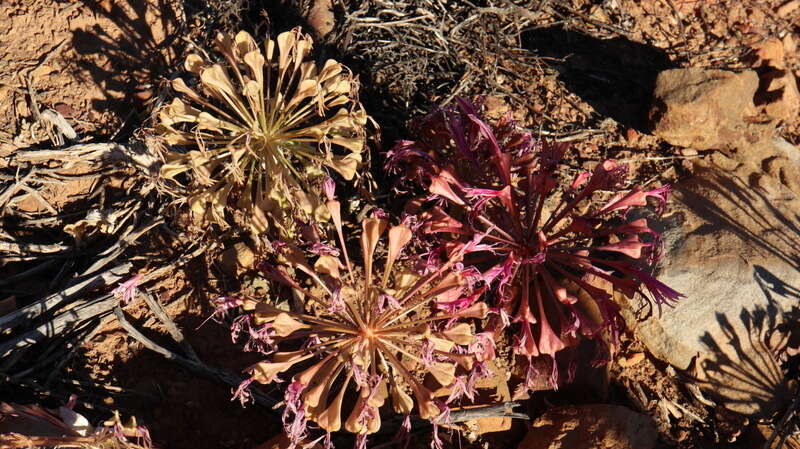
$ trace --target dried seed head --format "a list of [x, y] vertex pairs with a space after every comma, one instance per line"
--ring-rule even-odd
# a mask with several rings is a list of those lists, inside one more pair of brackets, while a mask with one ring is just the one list
[[310, 37], [295, 29], [266, 42], [262, 50], [248, 33], [240, 32], [234, 37], [218, 34], [215, 49], [224, 59], [224, 63], [212, 63], [195, 54], [187, 56], [185, 68], [199, 79], [199, 85], [193, 88], [180, 78], [173, 81], [173, 89], [180, 95], [159, 112], [159, 131], [172, 148], [162, 169], [162, 177], [172, 179], [183, 172], [188, 174], [188, 202], [195, 213], [211, 222], [226, 226], [233, 214], [225, 212], [228, 207], [241, 211], [239, 218], [256, 233], [265, 233], [274, 224], [283, 235], [293, 234], [294, 218], [324, 220], [329, 218], [317, 179], [325, 176], [325, 170], [333, 170], [347, 180], [353, 179], [361, 162], [365, 139], [366, 113], [357, 98], [358, 83], [341, 64], [329, 59], [321, 67], [308, 57], [313, 43]]

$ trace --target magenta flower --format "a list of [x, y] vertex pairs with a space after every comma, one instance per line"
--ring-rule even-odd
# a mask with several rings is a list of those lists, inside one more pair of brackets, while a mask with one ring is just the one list
[[250, 385], [253, 381], [252, 377], [242, 381], [237, 388], [232, 391], [232, 401], [239, 400], [242, 406], [246, 405], [249, 402], [253, 402], [252, 394], [250, 391]]
[[113, 291], [114, 296], [119, 299], [122, 306], [128, 305], [135, 297], [137, 292], [137, 288], [144, 276], [137, 274], [126, 281], [119, 284]]
[[591, 173], [579, 173], [562, 189], [556, 170], [568, 145], [540, 141], [518, 128], [509, 115], [490, 125], [480, 114], [480, 106], [459, 98], [455, 105], [435, 110], [416, 125], [417, 141], [400, 141], [387, 155], [387, 169], [429, 189], [429, 206], [423, 215], [421, 244], [431, 245], [430, 253], [447, 259], [458, 251], [463, 252], [463, 265], [478, 267], [484, 286], [491, 286], [498, 316], [482, 336], [477, 353], [488, 359], [494, 353], [486, 338], [511, 325], [515, 352], [530, 362], [533, 358], [547, 358], [552, 364], [551, 382], [556, 388], [559, 378], [557, 355], [582, 337], [598, 340], [601, 347], [614, 342], [623, 323], [612, 294], [615, 290], [629, 297], [643, 293], [659, 306], [683, 296], [646, 274], [647, 263], [655, 259], [660, 241], [657, 233], [648, 227], [647, 219], [627, 219], [630, 208], [648, 206], [648, 198], [655, 201], [657, 212], [662, 212], [669, 192], [669, 186], [648, 190], [635, 189], [603, 199], [607, 192], [619, 189], [627, 174], [627, 166], [610, 160], [599, 163]]

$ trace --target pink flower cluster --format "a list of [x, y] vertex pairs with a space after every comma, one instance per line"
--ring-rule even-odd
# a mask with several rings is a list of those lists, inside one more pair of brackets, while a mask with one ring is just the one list
[[[437, 109], [415, 125], [416, 141], [401, 140], [386, 155], [387, 170], [400, 176], [406, 187], [427, 189], [427, 194], [409, 203], [400, 224], [394, 225], [384, 211], [377, 209], [361, 220], [360, 245], [350, 245], [333, 181], [328, 177], [322, 184], [337, 246], [323, 241], [316, 223], [302, 223], [303, 241], [271, 242], [276, 264], [262, 263], [259, 269], [277, 287], [304, 299], [304, 306], [287, 309], [248, 299], [220, 298], [219, 313], [241, 306], [248, 313], [233, 320], [233, 336], [248, 335], [247, 350], [262, 352], [266, 359], [250, 368], [250, 376], [235, 392], [236, 400], [251, 401], [250, 384], [285, 384], [284, 427], [294, 445], [307, 438], [309, 422], [326, 431], [325, 446], [330, 446], [330, 433], [343, 429], [356, 434], [357, 448], [366, 446], [367, 436], [381, 428], [381, 410], [390, 406], [399, 415], [415, 414], [434, 423], [433, 448], [442, 446], [436, 430], [449, 420], [451, 407], [465, 400], [475, 401], [478, 381], [492, 375], [490, 362], [509, 346], [528, 372], [517, 391], [540, 389], [543, 383], [555, 388], [575, 373], [574, 349], [583, 338], [597, 342], [596, 362], [607, 361], [623, 326], [618, 299], [643, 295], [659, 308], [683, 296], [655, 279], [649, 272], [659, 255], [660, 235], [631, 210], [652, 206], [656, 214], [663, 212], [670, 188], [620, 190], [629, 168], [610, 159], [565, 180], [559, 169], [568, 145], [535, 139], [508, 115], [491, 124], [481, 113], [481, 104], [458, 98], [454, 105]], [[353, 246], [361, 250], [350, 258]]]
[[[465, 248], [463, 265], [476, 268], [482, 287], [475, 290], [481, 293], [486, 289], [497, 316], [486, 329], [483, 346], [489, 348], [488, 340], [499, 337], [504, 329], [514, 336], [513, 351], [526, 359], [545, 358], [553, 364], [549, 379], [553, 387], [559, 386], [559, 355], [582, 337], [598, 340], [601, 348], [616, 341], [623, 322], [613, 296], [616, 291], [630, 298], [638, 294], [646, 295], [659, 307], [683, 296], [649, 275], [647, 270], [658, 257], [659, 235], [649, 227], [646, 218], [629, 218], [631, 208], [647, 206], [652, 199], [658, 214], [663, 211], [669, 192], [668, 186], [645, 190], [618, 191], [627, 173], [627, 166], [610, 160], [599, 163], [592, 172], [580, 172], [560, 189], [558, 167], [568, 145], [541, 141], [519, 128], [509, 114], [492, 125], [483, 117], [478, 104], [458, 98], [455, 105], [435, 110], [416, 125], [417, 141], [399, 141], [387, 155], [387, 169], [428, 189], [428, 197], [414, 205], [422, 210], [422, 243], [432, 247], [431, 252], [447, 258], [455, 248]], [[533, 388], [536, 364], [529, 363], [529, 388]]]

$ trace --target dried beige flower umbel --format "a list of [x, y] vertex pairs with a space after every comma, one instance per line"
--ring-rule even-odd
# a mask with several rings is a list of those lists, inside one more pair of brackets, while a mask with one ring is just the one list
[[333, 60], [327, 60], [321, 68], [313, 61], [307, 60], [312, 46], [312, 39], [297, 28], [265, 42], [262, 52], [251, 35], [242, 31], [233, 37], [218, 33], [215, 49], [224, 57], [225, 63], [211, 63], [199, 55], [191, 54], [186, 58], [185, 68], [200, 79], [197, 89], [191, 89], [181, 77], [172, 82], [173, 89], [181, 95], [160, 111], [158, 129], [173, 150], [168, 153], [161, 175], [171, 180], [181, 173], [189, 173], [188, 201], [194, 213], [225, 228], [233, 215], [232, 210], [226, 220], [226, 210], [229, 206], [239, 211], [236, 215], [256, 233], [293, 234], [294, 219], [326, 221], [329, 215], [320, 196], [321, 190], [319, 181], [327, 169], [332, 169], [348, 180], [352, 180], [362, 160], [361, 153], [365, 145], [365, 128], [368, 118], [357, 97], [358, 82], [345, 67]]

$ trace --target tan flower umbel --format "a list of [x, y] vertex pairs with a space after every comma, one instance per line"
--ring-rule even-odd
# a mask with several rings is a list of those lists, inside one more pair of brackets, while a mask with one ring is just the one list
[[[225, 215], [228, 205], [241, 212], [237, 215], [255, 232], [291, 235], [293, 218], [324, 220], [329, 217], [321, 199], [318, 179], [324, 174], [325, 168], [334, 170], [347, 180], [352, 180], [362, 160], [367, 116], [357, 97], [358, 84], [346, 68], [330, 59], [320, 67], [312, 60], [307, 60], [312, 46], [310, 37], [295, 29], [266, 42], [262, 50], [247, 32], [239, 32], [235, 37], [219, 34], [216, 39], [216, 50], [224, 59], [224, 63], [212, 63], [197, 54], [189, 54], [184, 67], [199, 79], [199, 86], [191, 89], [181, 77], [173, 81], [172, 88], [181, 95], [160, 111], [158, 130], [174, 151], [169, 152], [161, 175], [170, 180], [182, 173], [189, 172], [189, 184], [185, 186], [192, 211], [210, 221], [225, 227], [233, 214]], [[280, 228], [277, 232], [269, 229], [273, 224]]]
[[[417, 413], [424, 419], [437, 419], [445, 405], [435, 403], [432, 391], [422, 383], [423, 373], [428, 373], [441, 385], [447, 387], [460, 380], [456, 374], [459, 365], [464, 373], [470, 371], [476, 358], [468, 347], [476, 341], [471, 326], [462, 319], [486, 317], [486, 303], [473, 301], [461, 308], [445, 310], [441, 305], [470, 295], [470, 290], [455, 258], [424, 275], [414, 274], [398, 261], [404, 248], [411, 238], [412, 230], [404, 224], [390, 227], [385, 251], [376, 251], [382, 236], [388, 227], [386, 220], [373, 217], [362, 220], [361, 248], [364, 262], [362, 267], [353, 266], [343, 245], [338, 201], [331, 198], [326, 204], [339, 232], [342, 259], [339, 252], [330, 246], [313, 264], [306, 261], [297, 249], [289, 246], [282, 251], [294, 271], [310, 278], [312, 287], [306, 288], [283, 268], [267, 265], [262, 267], [269, 277], [295, 289], [305, 297], [307, 310], [303, 313], [284, 312], [262, 302], [252, 306], [257, 324], [268, 323], [276, 350], [294, 343], [293, 350], [272, 353], [267, 360], [254, 366], [251, 373], [255, 381], [268, 384], [276, 381], [282, 373], [291, 370], [295, 373], [286, 389], [286, 406], [298, 416], [285, 423], [290, 434], [301, 435], [297, 420], [311, 419], [329, 433], [344, 429], [350, 432], [363, 435], [376, 432], [380, 426], [379, 408], [389, 399], [395, 412], [410, 415], [416, 403]], [[387, 254], [381, 263], [373, 263], [377, 253]]]

